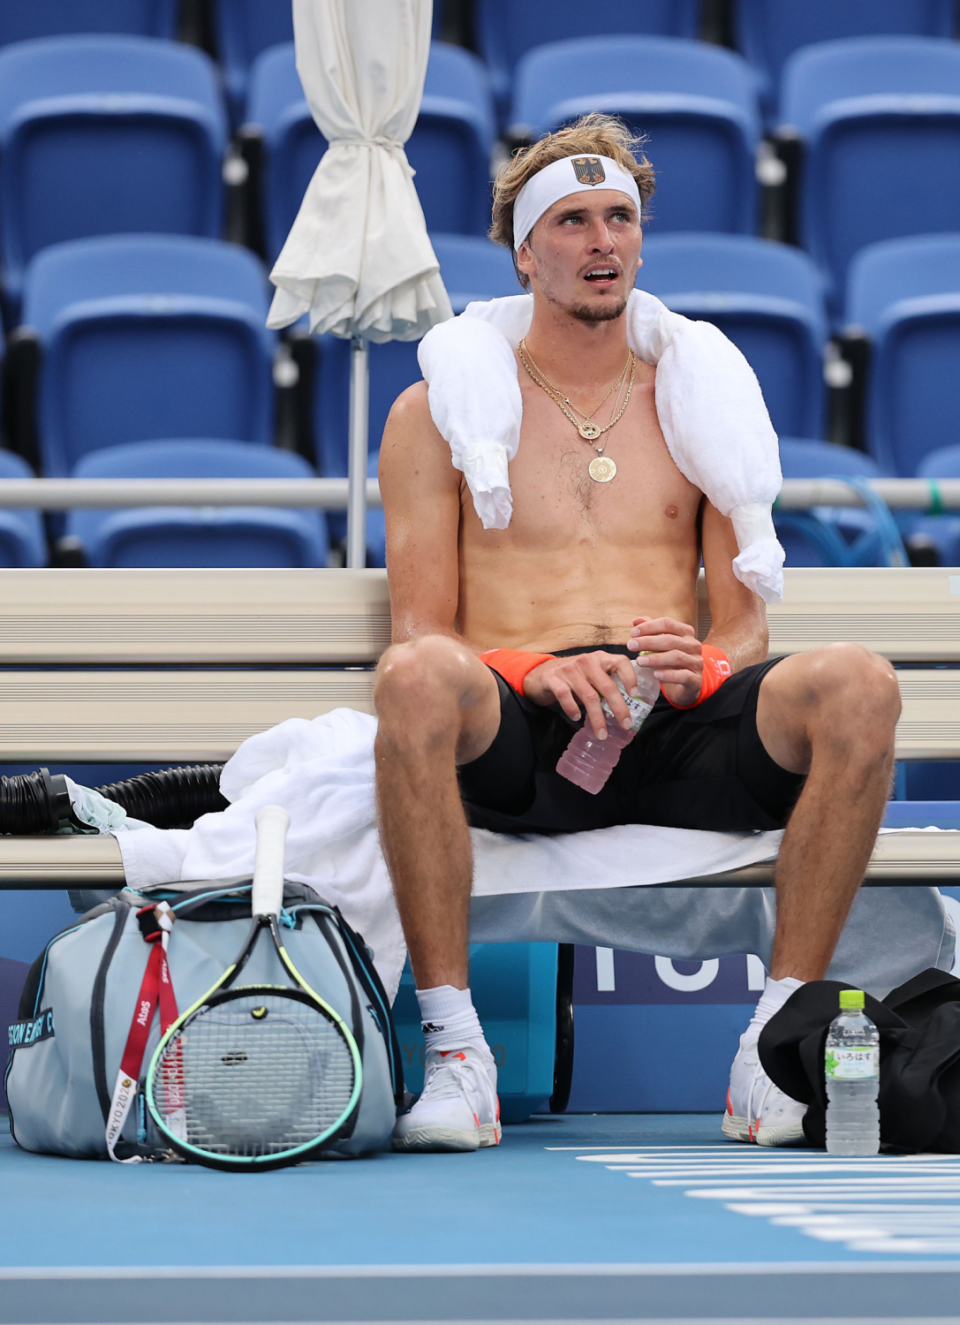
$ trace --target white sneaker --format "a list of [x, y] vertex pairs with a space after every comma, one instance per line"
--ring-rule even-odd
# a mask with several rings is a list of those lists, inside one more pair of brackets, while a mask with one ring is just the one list
[[497, 1071], [492, 1057], [471, 1047], [453, 1051], [429, 1051], [426, 1058], [424, 1089], [412, 1108], [398, 1118], [393, 1134], [392, 1146], [395, 1151], [426, 1151], [430, 1152], [471, 1151], [499, 1144], [501, 1137], [497, 1091]]
[[760, 1064], [757, 1039], [746, 1044], [741, 1036], [740, 1048], [731, 1068], [731, 1075], [722, 1127], [723, 1134], [731, 1140], [775, 1147], [806, 1144], [802, 1123], [807, 1106], [790, 1098], [771, 1081]]

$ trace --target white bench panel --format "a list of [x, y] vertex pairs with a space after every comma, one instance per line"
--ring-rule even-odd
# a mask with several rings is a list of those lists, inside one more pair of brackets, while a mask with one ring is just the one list
[[[290, 717], [313, 718], [342, 705], [372, 714], [373, 670], [317, 671], [114, 671], [74, 672], [0, 671], [0, 760], [15, 762], [70, 760], [169, 761], [227, 759], [245, 738]], [[898, 672], [904, 707], [897, 734], [897, 756], [901, 759], [960, 758], [960, 670], [911, 669]]]
[[221, 761], [230, 757], [245, 738], [292, 717], [311, 719], [342, 706], [373, 713], [371, 669], [316, 671], [234, 671], [0, 672], [0, 761], [43, 763], [62, 760], [163, 761]]
[[[770, 637], [769, 656], [796, 653], [838, 641], [856, 642], [895, 661], [960, 661], [960, 570], [945, 568], [859, 568], [850, 570], [831, 568], [787, 568], [783, 603], [767, 606]], [[698, 635], [705, 637], [710, 623], [704, 576], [700, 575]]]
[[4, 570], [0, 575], [0, 663], [283, 663], [368, 663], [376, 660], [390, 640], [389, 594], [384, 570], [37, 570]]
[[[0, 889], [16, 888], [117, 887], [125, 881], [117, 839], [107, 836], [0, 837]], [[949, 883], [960, 877], [960, 832], [937, 832], [909, 831], [880, 835], [865, 877], [872, 884], [894, 884], [901, 882]], [[680, 881], [674, 886], [709, 885], [743, 886], [769, 885], [774, 877], [772, 861], [725, 874]]]

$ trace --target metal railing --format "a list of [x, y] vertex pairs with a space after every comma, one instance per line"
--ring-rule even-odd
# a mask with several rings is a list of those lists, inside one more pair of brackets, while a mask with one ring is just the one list
[[[51, 511], [87, 508], [111, 508], [165, 506], [209, 507], [224, 506], [299, 507], [327, 510], [344, 510], [348, 507], [349, 479], [343, 478], [289, 479], [102, 479], [39, 478], [0, 480], [0, 508], [34, 508]], [[368, 506], [382, 506], [377, 479], [367, 479], [366, 498]]]
[[[221, 506], [300, 507], [327, 510], [346, 510], [349, 498], [348, 478], [286, 479], [98, 479], [38, 478], [0, 480], [0, 508], [33, 508], [50, 511], [86, 508], [118, 508], [144, 506], [216, 507]], [[892, 508], [931, 514], [960, 510], [960, 479], [893, 479], [870, 479], [866, 485]], [[820, 506], [856, 506], [864, 504], [860, 494], [841, 479], [786, 479], [775, 509], [796, 510]], [[371, 507], [383, 506], [377, 479], [366, 480], [366, 502]]]

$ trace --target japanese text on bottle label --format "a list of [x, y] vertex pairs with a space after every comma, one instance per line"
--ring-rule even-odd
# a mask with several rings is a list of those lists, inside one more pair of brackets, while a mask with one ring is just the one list
[[828, 1048], [825, 1055], [825, 1075], [828, 1080], [870, 1079], [879, 1076], [879, 1050], [875, 1047], [864, 1046], [845, 1048]]

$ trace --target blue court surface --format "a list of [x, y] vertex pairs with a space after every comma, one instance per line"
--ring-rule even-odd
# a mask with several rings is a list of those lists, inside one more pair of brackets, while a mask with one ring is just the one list
[[538, 1116], [506, 1130], [502, 1147], [467, 1155], [386, 1155], [362, 1161], [319, 1163], [262, 1175], [225, 1174], [181, 1164], [123, 1166], [28, 1155], [0, 1132], [0, 1325], [52, 1322], [617, 1321], [855, 1321], [960, 1320], [960, 1157], [937, 1155], [841, 1160], [814, 1151], [761, 1149], [722, 1142], [717, 1115], [586, 1115]]

